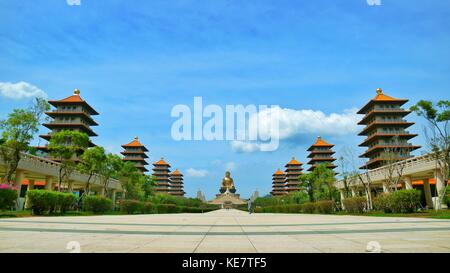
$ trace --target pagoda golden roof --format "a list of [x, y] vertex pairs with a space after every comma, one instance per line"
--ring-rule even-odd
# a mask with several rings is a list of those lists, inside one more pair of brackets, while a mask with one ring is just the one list
[[153, 164], [153, 165], [158, 166], [162, 165], [169, 166], [170, 166], [167, 162], [166, 163], [162, 157], [160, 160], [154, 163]]
[[48, 103], [56, 107], [58, 105], [67, 103], [71, 104], [73, 103], [80, 104], [84, 104], [88, 109], [91, 115], [98, 115], [98, 112], [93, 109], [89, 104], [80, 97], [80, 90], [76, 89], [75, 89], [72, 96], [67, 97], [61, 100], [49, 100]]
[[284, 172], [279, 169], [273, 174], [276, 175], [284, 175]]
[[406, 99], [400, 99], [394, 98], [383, 93], [383, 91], [381, 88], [377, 88], [376, 93], [378, 94], [363, 107], [358, 111], [358, 114], [366, 114], [366, 109], [374, 103], [379, 102], [395, 103], [399, 103], [402, 105], [409, 101]]
[[296, 157], [292, 157], [291, 161], [286, 164], [286, 166], [289, 165], [302, 165], [302, 163], [301, 163], [294, 158]]

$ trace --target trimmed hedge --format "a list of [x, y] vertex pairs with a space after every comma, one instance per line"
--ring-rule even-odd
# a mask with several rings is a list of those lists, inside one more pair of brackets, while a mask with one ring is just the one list
[[199, 213], [212, 211], [216, 209], [212, 207], [205, 207], [207, 208], [198, 207], [178, 206], [174, 204], [153, 204], [149, 202], [143, 202], [135, 200], [122, 200], [120, 203], [120, 210], [128, 214], [152, 214], [183, 213]]
[[76, 199], [76, 196], [70, 193], [66, 193], [58, 192], [43, 190], [28, 190], [27, 193], [27, 202], [26, 207], [32, 210], [33, 214], [38, 215], [48, 214], [57, 212], [62, 213], [66, 212], [72, 205]]
[[305, 203], [301, 205], [301, 209], [303, 213], [307, 213], [311, 214], [315, 213], [316, 210], [315, 203], [311, 202], [306, 202], [308, 203]]
[[120, 203], [120, 210], [128, 214], [140, 213], [143, 211], [144, 207], [144, 203], [136, 200], [121, 200]]
[[313, 214], [311, 213], [329, 214], [334, 213], [334, 201], [323, 200], [325, 201], [312, 202], [308, 202], [301, 205], [297, 204], [287, 205], [269, 206], [265, 207], [258, 207], [255, 209], [255, 213], [306, 213]]
[[421, 194], [420, 190], [411, 189], [413, 190], [400, 190], [390, 193], [386, 193], [382, 194], [374, 199], [374, 206], [376, 210], [380, 210], [386, 213], [409, 213], [416, 212], [420, 206]]
[[103, 196], [97, 196], [99, 195], [95, 196], [87, 196], [83, 198], [83, 210], [92, 212], [96, 214], [102, 214], [106, 212], [111, 211], [113, 208], [112, 200]]
[[367, 199], [364, 197], [353, 197], [351, 198], [347, 198], [343, 200], [343, 203], [346, 211], [350, 213], [364, 213], [367, 209]]
[[18, 193], [17, 190], [13, 189], [5, 188], [1, 188], [0, 191], [0, 210], [4, 210], [11, 209], [13, 208], [18, 197]]

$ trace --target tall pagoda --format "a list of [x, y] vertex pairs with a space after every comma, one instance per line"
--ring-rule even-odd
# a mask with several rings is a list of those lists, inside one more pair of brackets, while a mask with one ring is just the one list
[[148, 150], [143, 144], [141, 144], [137, 136], [136, 136], [133, 141], [127, 144], [121, 146], [124, 148], [124, 151], [120, 153], [124, 156], [123, 161], [127, 162], [131, 162], [134, 163], [135, 167], [143, 174], [148, 171], [145, 166], [148, 165], [146, 158], [148, 158], [147, 154]]
[[169, 194], [170, 180], [170, 166], [169, 164], [165, 162], [163, 158], [160, 159], [160, 160], [154, 163], [153, 164], [154, 168], [153, 169], [153, 175], [155, 178], [155, 189], [156, 193], [162, 193]]
[[170, 174], [170, 189], [169, 193], [174, 196], [184, 196], [185, 193], [183, 189], [183, 174], [178, 170], [180, 169], [176, 169], [175, 171]]
[[300, 175], [302, 175], [302, 163], [298, 162], [293, 156], [291, 161], [285, 165], [286, 187], [287, 192], [289, 193], [300, 190], [299, 185], [300, 184], [299, 179], [298, 181]]
[[[44, 123], [43, 125], [52, 131], [45, 135], [40, 135], [40, 137], [48, 141], [50, 141], [52, 134], [65, 130], [73, 130], [86, 133], [90, 137], [94, 137], [98, 135], [91, 129], [91, 126], [96, 126], [98, 125], [91, 116], [98, 115], [98, 112], [92, 108], [89, 104], [80, 97], [80, 91], [75, 88], [73, 95], [61, 100], [49, 100], [48, 103], [56, 108], [50, 112], [44, 113], [53, 119], [50, 123]], [[48, 151], [48, 146], [41, 146], [36, 149], [46, 152]], [[91, 147], [96, 146], [90, 141], [89, 146]]]
[[316, 141], [308, 150], [310, 153], [307, 158], [311, 158], [309, 162], [308, 163], [311, 167], [307, 170], [311, 172], [320, 164], [326, 164], [329, 169], [333, 169], [337, 167], [337, 166], [332, 163], [336, 160], [333, 156], [334, 152], [332, 149], [334, 145], [328, 143], [319, 136]]
[[272, 193], [271, 191], [272, 196], [276, 196], [285, 195], [287, 194], [286, 189], [286, 180], [285, 173], [279, 169], [272, 175], [273, 177], [273, 188]]
[[358, 114], [364, 114], [363, 119], [357, 124], [366, 126], [358, 135], [367, 137], [359, 146], [369, 148], [360, 157], [370, 159], [361, 169], [374, 169], [380, 167], [385, 164], [387, 160], [392, 160], [392, 155], [395, 155], [394, 160], [403, 160], [411, 157], [411, 152], [421, 147], [419, 146], [413, 146], [407, 141], [417, 136], [417, 134], [412, 134], [406, 130], [415, 123], [408, 122], [404, 119], [411, 111], [400, 108], [409, 101], [406, 99], [397, 99], [384, 94], [381, 88], [376, 89], [377, 95], [358, 111]]

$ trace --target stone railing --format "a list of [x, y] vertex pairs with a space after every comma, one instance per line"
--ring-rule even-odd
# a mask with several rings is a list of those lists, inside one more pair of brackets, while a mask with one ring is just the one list
[[[58, 177], [61, 163], [44, 158], [24, 153], [21, 154], [21, 159], [19, 162], [18, 169], [38, 174], [45, 176]], [[80, 183], [85, 184], [88, 180], [88, 175], [75, 170], [69, 178], [76, 183]], [[118, 190], [120, 191], [122, 189], [119, 181], [115, 179], [109, 179], [108, 184], [108, 188]], [[91, 184], [94, 186], [102, 186], [103, 182], [100, 175], [95, 174], [91, 179]], [[0, 164], [3, 163], [0, 157]]]
[[[367, 177], [371, 178], [370, 179], [371, 183], [377, 184], [381, 183], [386, 179], [386, 175], [390, 168], [403, 168], [402, 175], [405, 176], [410, 176], [419, 173], [429, 171], [433, 171], [437, 169], [437, 162], [435, 157], [431, 154], [427, 154], [422, 156], [414, 157], [407, 159], [394, 163], [389, 166], [384, 166], [376, 169], [370, 170], [365, 173], [360, 174], [360, 175], [364, 182], [367, 182]], [[356, 186], [361, 184], [358, 177], [350, 178], [352, 185]], [[336, 187], [343, 188], [344, 184], [342, 180], [335, 182]], [[397, 178], [396, 173], [395, 171], [392, 178]]]

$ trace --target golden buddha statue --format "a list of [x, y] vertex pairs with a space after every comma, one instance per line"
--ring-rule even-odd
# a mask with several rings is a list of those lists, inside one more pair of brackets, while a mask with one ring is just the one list
[[236, 191], [234, 184], [234, 182], [232, 178], [231, 179], [231, 174], [228, 170], [225, 174], [225, 177], [223, 178], [221, 187], [220, 192], [223, 193], [227, 191], [227, 190], [232, 193], [235, 193]]

